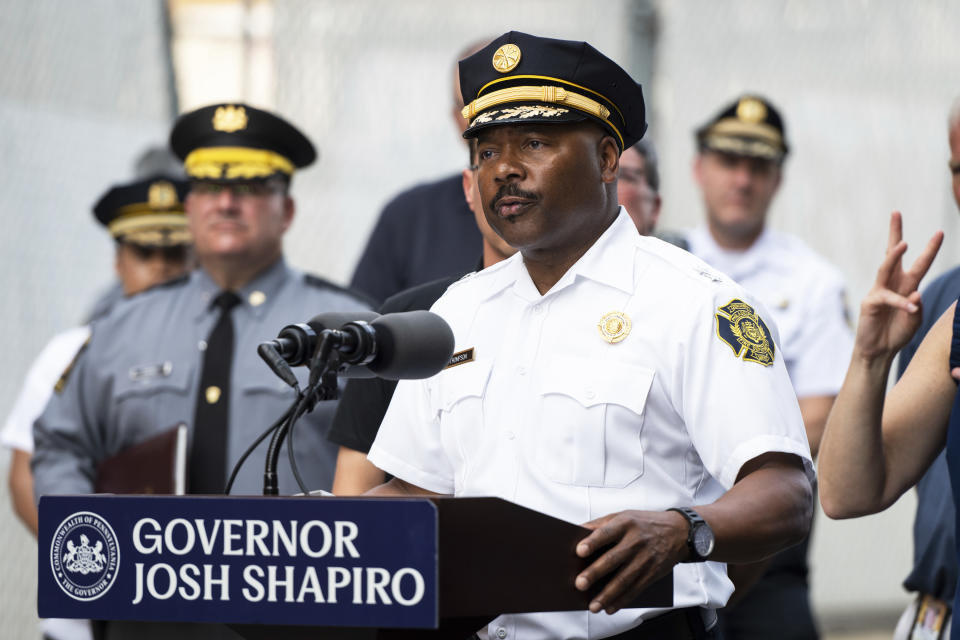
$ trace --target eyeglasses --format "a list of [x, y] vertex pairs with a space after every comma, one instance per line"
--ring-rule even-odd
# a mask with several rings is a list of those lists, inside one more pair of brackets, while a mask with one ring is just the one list
[[191, 182], [191, 193], [200, 196], [217, 196], [227, 190], [234, 196], [240, 198], [248, 197], [252, 198], [263, 197], [284, 192], [284, 187], [274, 181], [239, 182], [233, 183], [225, 183], [201, 181]]

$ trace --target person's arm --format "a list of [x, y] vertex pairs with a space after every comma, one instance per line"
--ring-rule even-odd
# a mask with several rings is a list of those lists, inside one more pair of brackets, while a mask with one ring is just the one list
[[901, 261], [907, 245], [903, 242], [900, 216], [896, 212], [891, 218], [887, 256], [881, 265], [874, 285], [862, 303], [853, 356], [843, 386], [827, 421], [820, 452], [820, 499], [825, 512], [832, 518], [848, 518], [877, 512], [886, 508], [916, 482], [943, 446], [950, 409], [957, 388], [948, 372], [953, 313], [952, 306], [936, 323], [921, 344], [902, 378], [885, 399], [884, 391], [895, 354], [912, 336], [920, 322], [918, 285], [936, 254], [942, 240], [942, 232], [935, 234], [909, 270], [904, 271]]
[[[715, 548], [710, 560], [739, 563], [757, 561], [800, 541], [808, 532], [812, 515], [812, 492], [800, 459], [792, 454], [766, 453], [745, 463], [734, 486], [713, 504], [697, 506], [695, 510], [710, 525], [715, 537]], [[586, 590], [598, 581], [610, 579], [590, 605], [590, 611], [612, 613], [626, 606], [652, 582], [666, 574], [677, 564], [688, 558], [687, 539], [689, 525], [681, 515], [672, 511], [621, 511], [584, 524], [594, 531], [577, 545], [576, 554], [586, 558], [600, 549], [612, 545], [575, 579], [576, 588]]]
[[29, 530], [36, 536], [38, 531], [38, 514], [34, 499], [33, 477], [30, 468], [31, 453], [18, 449], [12, 449], [12, 453], [8, 480], [14, 509], [17, 515]]
[[447, 494], [438, 493], [427, 490], [398, 478], [394, 477], [389, 481], [366, 491], [364, 495], [377, 496], [398, 496], [403, 497], [442, 496]]
[[338, 454], [335, 475], [332, 490], [333, 494], [339, 496], [351, 496], [360, 495], [384, 483], [386, 478], [385, 473], [368, 461], [365, 453], [341, 445]]
[[797, 398], [813, 458], [817, 457], [826, 421], [835, 400], [836, 395], [824, 395], [820, 396], [809, 396]]

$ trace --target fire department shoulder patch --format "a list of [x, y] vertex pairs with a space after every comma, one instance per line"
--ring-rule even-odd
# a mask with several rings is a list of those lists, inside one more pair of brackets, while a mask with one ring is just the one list
[[770, 367], [775, 361], [775, 345], [770, 331], [764, 322], [750, 305], [739, 299], [734, 299], [718, 308], [716, 315], [718, 337], [732, 349], [736, 357], [743, 356], [743, 361], [751, 361]]

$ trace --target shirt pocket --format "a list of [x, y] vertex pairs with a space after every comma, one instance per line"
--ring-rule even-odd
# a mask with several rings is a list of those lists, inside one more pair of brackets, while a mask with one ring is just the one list
[[441, 436], [445, 449], [455, 445], [458, 456], [465, 461], [470, 459], [470, 454], [478, 452], [483, 432], [483, 401], [492, 365], [492, 360], [476, 360], [444, 370], [438, 377], [437, 397], [441, 428]]
[[191, 368], [164, 362], [154, 366], [133, 368], [128, 374], [116, 379], [113, 392], [117, 429], [108, 437], [120, 439], [116, 443], [120, 448], [141, 441], [181, 422], [192, 423], [194, 403], [191, 386], [193, 375]]
[[595, 361], [556, 357], [542, 374], [540, 389], [541, 410], [537, 420], [534, 447], [534, 463], [550, 480], [567, 485], [606, 487], [623, 487], [640, 477], [644, 469], [644, 457], [641, 440], [646, 401], [655, 374], [651, 369], [617, 363], [605, 363], [599, 367]]

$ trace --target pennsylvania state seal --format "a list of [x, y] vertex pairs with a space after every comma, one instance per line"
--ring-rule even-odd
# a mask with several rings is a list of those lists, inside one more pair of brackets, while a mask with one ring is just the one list
[[739, 299], [734, 299], [718, 308], [716, 315], [718, 337], [731, 348], [737, 357], [743, 356], [743, 360], [756, 362], [766, 366], [773, 365], [775, 356], [775, 345], [768, 327], [750, 305]]
[[114, 531], [107, 521], [95, 513], [84, 511], [69, 515], [55, 530], [50, 550], [51, 568], [57, 583], [65, 593], [76, 600], [89, 601], [99, 598], [112, 586], [116, 578], [120, 559], [118, 540]]

